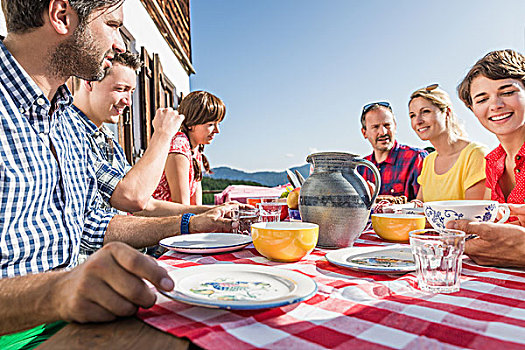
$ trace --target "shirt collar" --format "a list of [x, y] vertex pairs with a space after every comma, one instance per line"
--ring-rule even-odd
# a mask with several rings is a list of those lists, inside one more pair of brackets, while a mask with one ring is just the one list
[[72, 108], [76, 113], [85, 126], [88, 134], [92, 135], [99, 131], [99, 128], [89, 119], [85, 113], [80, 110], [77, 106], [73, 104]]
[[[496, 162], [503, 162], [505, 159], [507, 155], [505, 150], [504, 149], [500, 143], [497, 148], [496, 148], [488, 154], [486, 155], [485, 159], [489, 161]], [[525, 158], [525, 142], [521, 147], [516, 156], [520, 156], [521, 158]]]
[[72, 107], [73, 109], [77, 114], [80, 118], [81, 122], [82, 121], [86, 128], [87, 133], [92, 136], [96, 136], [99, 133], [101, 133], [108, 137], [113, 138], [114, 136], [113, 132], [103, 124], [100, 128], [95, 125], [84, 112], [81, 111], [78, 107], [73, 104]]
[[[6, 48], [2, 41], [0, 41], [0, 82], [6, 89], [15, 104], [21, 113], [25, 113], [35, 104], [44, 107], [50, 108], [51, 104], [41, 90], [23, 68]], [[67, 106], [72, 104], [72, 97], [70, 92], [65, 84], [59, 87], [53, 98], [53, 104]]]
[[[395, 164], [397, 158], [399, 147], [399, 146], [396, 140], [395, 139], [394, 143], [393, 147], [392, 147], [387, 156], [387, 158], [381, 163]], [[373, 151], [372, 156], [373, 161], [377, 163], [377, 162], [375, 159], [375, 154]]]

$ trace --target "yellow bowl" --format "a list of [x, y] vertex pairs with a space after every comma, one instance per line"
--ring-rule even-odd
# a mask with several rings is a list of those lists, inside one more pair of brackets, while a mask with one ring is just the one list
[[421, 215], [397, 214], [372, 214], [372, 225], [375, 232], [382, 238], [389, 241], [400, 242], [409, 242], [409, 232], [414, 230], [425, 229], [426, 217]]
[[285, 262], [294, 262], [301, 259], [311, 252], [315, 248], [318, 238], [319, 228], [317, 224], [301, 222], [267, 222], [251, 224], [251, 234], [255, 248], [262, 255], [270, 260]]

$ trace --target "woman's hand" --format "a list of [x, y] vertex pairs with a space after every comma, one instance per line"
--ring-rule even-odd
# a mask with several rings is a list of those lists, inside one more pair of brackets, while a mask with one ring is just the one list
[[465, 253], [478, 264], [485, 265], [507, 267], [525, 267], [525, 228], [516, 225], [502, 224], [483, 222], [471, 222], [467, 220], [449, 221], [447, 228], [457, 229], [465, 232], [467, 236], [473, 234], [479, 237], [467, 241], [465, 244]]
[[518, 220], [510, 223], [515, 224], [525, 227], [525, 204], [508, 204], [508, 206], [510, 210], [510, 215], [518, 218]]

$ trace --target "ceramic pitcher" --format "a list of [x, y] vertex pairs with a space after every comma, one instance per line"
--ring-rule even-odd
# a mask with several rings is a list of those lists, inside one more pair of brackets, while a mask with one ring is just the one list
[[[369, 218], [371, 207], [375, 200], [381, 185], [379, 170], [370, 162], [350, 153], [334, 152], [324, 152], [309, 155], [306, 160], [313, 165], [313, 172], [301, 187], [299, 205], [300, 214], [303, 221], [319, 224], [319, 237], [317, 246], [323, 248], [339, 248], [352, 246], [365, 227]], [[356, 166], [365, 166], [371, 169], [375, 178], [375, 191], [372, 196], [365, 181], [356, 170]]]

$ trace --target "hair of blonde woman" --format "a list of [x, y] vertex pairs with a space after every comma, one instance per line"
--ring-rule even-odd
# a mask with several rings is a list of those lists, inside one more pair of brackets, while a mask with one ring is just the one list
[[411, 94], [410, 99], [408, 104], [410, 105], [413, 99], [420, 97], [425, 99], [430, 102], [435, 106], [442, 112], [448, 115], [446, 126], [450, 133], [458, 138], [466, 138], [467, 135], [462, 126], [454, 110], [449, 94], [443, 90], [439, 88], [435, 88], [431, 90], [427, 88], [422, 88], [415, 91]]
[[[226, 112], [226, 108], [222, 100], [216, 96], [206, 91], [193, 91], [183, 98], [178, 108], [178, 112], [186, 117], [185, 118], [180, 130], [189, 137], [189, 128], [196, 125], [205, 124], [211, 122], [220, 122], [224, 119]], [[202, 171], [199, 163], [193, 158], [194, 178], [197, 181], [202, 180]], [[204, 145], [199, 145], [199, 150], [202, 155], [203, 165], [206, 172], [211, 173], [210, 165], [206, 157], [202, 153], [204, 149]], [[193, 150], [195, 145], [191, 145]]]
[[498, 50], [490, 52], [476, 62], [458, 86], [457, 90], [459, 98], [463, 101], [468, 108], [472, 108], [471, 87], [472, 81], [477, 77], [481, 75], [491, 80], [510, 79], [508, 78], [519, 80], [525, 85], [525, 55], [510, 49]]

